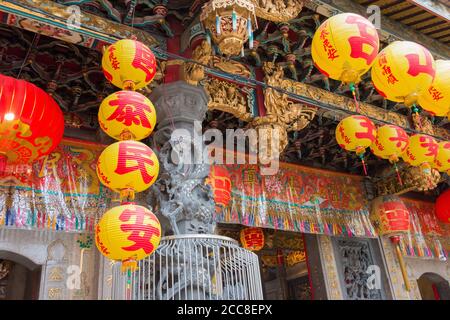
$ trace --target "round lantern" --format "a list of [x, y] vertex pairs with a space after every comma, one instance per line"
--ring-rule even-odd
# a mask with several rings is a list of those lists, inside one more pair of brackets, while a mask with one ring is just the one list
[[439, 146], [435, 139], [427, 135], [421, 134], [415, 134], [409, 137], [409, 144], [405, 151], [402, 155], [403, 160], [413, 166], [421, 166], [425, 170], [430, 170], [432, 164], [433, 164], [437, 154]]
[[260, 228], [253, 227], [251, 228], [245, 228], [241, 230], [240, 235], [241, 242], [243, 247], [246, 249], [253, 251], [257, 251], [261, 250], [264, 246], [264, 233], [262, 229]]
[[122, 267], [135, 269], [136, 265], [136, 261], [140, 260], [150, 255], [156, 250], [159, 245], [161, 237], [161, 228], [160, 223], [155, 215], [149, 210], [142, 206], [130, 204], [114, 207], [109, 210], [102, 216], [95, 229], [95, 239], [98, 250], [106, 257], [115, 261], [120, 261], [123, 263]]
[[418, 99], [418, 102], [422, 108], [432, 113], [437, 116], [446, 116], [450, 110], [450, 61], [442, 60], [436, 60], [436, 74], [434, 79], [430, 87], [421, 94]]
[[372, 65], [378, 53], [379, 47], [379, 39], [377, 31], [373, 24], [365, 18], [359, 15], [351, 13], [342, 13], [331, 17], [324, 21], [315, 33], [313, 38], [311, 52], [313, 60], [316, 66], [322, 73], [331, 78], [346, 83], [359, 83], [362, 75], [368, 71]]
[[407, 41], [395, 41], [389, 45], [379, 53], [371, 70], [371, 75], [373, 83], [377, 91], [384, 97], [392, 101], [403, 103], [408, 107], [416, 103], [419, 95], [430, 86], [435, 76], [436, 71], [434, 59], [428, 50], [422, 46], [416, 43]]
[[373, 122], [368, 118], [364, 116], [349, 116], [340, 121], [336, 129], [336, 139], [339, 145], [344, 149], [348, 151], [356, 152], [358, 154], [364, 153], [365, 149], [371, 145], [375, 141], [376, 137], [376, 128]]
[[0, 170], [4, 170], [7, 161], [12, 164], [20, 164], [29, 163], [39, 158], [52, 152], [62, 139], [64, 130], [64, 117], [58, 105], [53, 98], [41, 89], [30, 83], [22, 80], [17, 80], [11, 77], [0, 75]]
[[383, 125], [378, 128], [376, 138], [374, 142], [371, 147], [371, 151], [377, 156], [381, 158], [386, 159], [393, 163], [397, 162], [404, 151], [405, 151], [409, 144], [409, 138], [406, 132], [401, 128], [397, 126], [391, 125]]
[[122, 198], [127, 197], [134, 199], [134, 192], [140, 192], [145, 190], [151, 186], [156, 180], [159, 172], [159, 162], [155, 153], [146, 145], [137, 141], [127, 140], [114, 143], [105, 148], [99, 157], [97, 164], [97, 174], [101, 182], [109, 188], [121, 193]]
[[437, 198], [435, 206], [436, 214], [437, 218], [441, 221], [445, 223], [450, 223], [450, 189], [448, 189], [445, 191]]
[[137, 92], [124, 90], [113, 93], [104, 99], [100, 106], [98, 116], [99, 123], [104, 132], [114, 139], [121, 140], [141, 140], [149, 136], [155, 127], [156, 121], [156, 111], [151, 101], [143, 95]]
[[[450, 173], [450, 142], [448, 141], [443, 141], [437, 144], [439, 145], [438, 150], [434, 163], [434, 168], [441, 172], [446, 172]], [[449, 205], [450, 207], [450, 202]]]
[[387, 195], [378, 197], [372, 201], [370, 218], [379, 235], [390, 235], [408, 232], [410, 227], [410, 219], [409, 213], [404, 203], [398, 196], [392, 195]]
[[404, 262], [400, 247], [400, 235], [409, 231], [410, 229], [410, 216], [408, 210], [402, 200], [397, 195], [386, 195], [375, 198], [372, 202], [370, 214], [370, 218], [379, 235], [389, 235], [390, 240], [394, 244], [397, 257], [403, 277], [406, 290], [410, 291], [410, 285], [406, 269], [406, 266]]
[[212, 165], [210, 169], [210, 173], [207, 179], [206, 183], [211, 185], [214, 195], [214, 199], [215, 203], [218, 208], [222, 208], [226, 207], [229, 203], [231, 199], [231, 178], [229, 173], [227, 169], [222, 166]]
[[157, 67], [155, 56], [151, 50], [141, 42], [127, 39], [123, 39], [107, 47], [103, 55], [102, 62], [103, 71], [106, 78], [114, 85], [122, 89], [134, 90], [142, 88], [148, 85], [153, 79], [156, 73]]

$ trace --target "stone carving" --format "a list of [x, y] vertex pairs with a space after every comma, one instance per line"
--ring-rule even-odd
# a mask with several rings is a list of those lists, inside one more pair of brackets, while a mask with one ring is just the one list
[[210, 78], [205, 84], [204, 87], [210, 96], [210, 100], [208, 103], [208, 109], [213, 110], [213, 109], [231, 113], [237, 118], [247, 122], [252, 120], [253, 116], [248, 112], [248, 104], [246, 98], [237, 85], [233, 83], [214, 78]]
[[47, 250], [48, 254], [48, 261], [62, 261], [66, 259], [66, 249], [64, 243], [60, 240], [56, 240], [50, 244]]
[[[316, 114], [317, 108], [295, 103], [289, 100], [287, 94], [281, 92], [272, 88], [266, 88], [264, 92], [266, 111], [266, 115], [262, 117], [256, 117], [252, 122], [252, 126], [258, 130], [260, 135], [258, 140], [265, 139], [269, 139], [267, 144], [267, 150], [259, 151], [265, 156], [280, 154], [273, 149], [278, 146], [278, 151], [283, 151], [288, 144], [287, 131], [297, 131], [306, 127]], [[296, 82], [284, 78], [284, 72], [282, 67], [270, 62], [265, 62], [263, 68], [265, 75], [265, 81], [269, 86], [286, 90], [293, 87]]]
[[383, 298], [379, 289], [370, 289], [368, 285], [369, 281], [370, 273], [366, 273], [369, 266], [374, 265], [374, 261], [367, 241], [347, 240], [338, 240], [336, 241], [340, 262], [341, 260], [341, 268], [340, 272], [344, 289], [345, 298], [351, 300], [360, 300], [375, 299], [379, 300]]
[[60, 300], [62, 297], [62, 288], [60, 288], [54, 287], [56, 288], [49, 288], [48, 291], [48, 298], [52, 300]]
[[189, 84], [194, 85], [198, 85], [199, 81], [205, 78], [205, 74], [204, 65], [209, 65], [211, 61], [212, 55], [212, 50], [210, 45], [207, 41], [203, 41], [200, 45], [195, 48], [192, 54], [192, 60], [193, 60], [199, 63], [191, 62], [187, 62], [183, 64], [181, 78]]
[[63, 271], [61, 267], [54, 267], [50, 269], [49, 274], [49, 280], [52, 281], [62, 281], [64, 277], [63, 276]]
[[255, 12], [257, 16], [266, 20], [277, 22], [286, 22], [298, 16], [301, 11], [303, 7], [304, 1], [302, 0], [253, 0], [256, 8]]
[[[199, 145], [190, 138], [196, 135], [201, 135], [201, 129], [195, 126], [195, 121], [202, 122], [207, 108], [207, 97], [203, 89], [189, 85], [182, 81], [179, 81], [158, 87], [153, 93], [151, 99], [154, 103], [158, 113], [159, 129], [154, 135], [155, 143], [160, 147], [159, 158], [161, 165], [160, 175], [149, 194], [149, 203], [155, 205], [155, 212], [160, 212], [162, 216], [160, 220], [162, 224], [168, 224], [166, 230], [171, 230], [175, 235], [184, 234], [200, 234], [213, 233], [215, 225], [213, 222], [214, 204], [211, 187], [205, 184], [205, 179], [209, 174], [209, 163], [203, 163], [198, 156], [203, 157], [203, 144]], [[188, 154], [183, 154], [188, 150]]]

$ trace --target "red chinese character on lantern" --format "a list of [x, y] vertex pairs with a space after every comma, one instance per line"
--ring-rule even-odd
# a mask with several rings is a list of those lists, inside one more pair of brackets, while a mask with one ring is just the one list
[[364, 128], [368, 128], [366, 132], [357, 132], [356, 131], [355, 136], [360, 139], [365, 138], [372, 140], [376, 139], [374, 134], [376, 129], [376, 128], [374, 124], [367, 118], [363, 116], [354, 116], [354, 119], [361, 120], [360, 122], [360, 126]]
[[439, 145], [435, 142], [433, 138], [428, 136], [422, 136], [420, 137], [421, 147], [428, 149], [428, 153], [424, 155], [426, 156], [436, 156], [438, 151]]
[[409, 54], [405, 55], [408, 61], [409, 65], [408, 74], [415, 77], [421, 73], [425, 73], [429, 75], [434, 78], [435, 74], [435, 70], [433, 67], [433, 58], [429, 52], [423, 48], [422, 49], [426, 60], [424, 65], [420, 65], [420, 58], [419, 54]]
[[116, 57], [115, 58], [114, 52], [116, 49], [115, 47], [111, 46], [110, 46], [108, 50], [109, 52], [109, 59], [111, 63], [112, 68], [116, 70], [120, 68], [120, 64]]
[[[149, 183], [153, 180], [154, 176], [149, 175], [147, 170], [146, 165], [152, 166], [155, 164], [151, 159], [152, 154], [152, 150], [144, 145], [142, 146], [125, 142], [119, 145], [119, 151], [116, 171], [114, 172], [121, 175], [129, 173], [134, 171], [139, 170], [142, 178], [145, 184]], [[134, 166], [129, 166], [129, 162], [136, 163]]]
[[392, 73], [390, 75], [389, 73], [388, 79], [387, 77], [388, 83], [393, 84], [394, 84], [399, 81], [398, 80]]
[[339, 126], [339, 131], [341, 135], [341, 137], [348, 145], [351, 141], [350, 138], [346, 135], [345, 134], [344, 128], [341, 126], [340, 128]]
[[154, 69], [156, 64], [154, 56], [152, 52], [149, 48], [145, 46], [140, 43], [136, 42], [135, 53], [134, 60], [133, 58], [132, 66], [139, 69], [146, 73], [146, 77], [145, 81], [148, 82], [152, 79], [155, 73]]
[[333, 61], [334, 59], [339, 57], [340, 56], [336, 54], [337, 52], [338, 51], [334, 48], [330, 48], [330, 50], [329, 48], [327, 52], [328, 54], [328, 59], [332, 60]]
[[329, 34], [329, 33], [325, 28], [325, 24], [324, 27], [324, 28], [322, 31], [321, 29], [320, 38], [321, 40], [325, 40]]
[[[347, 23], [352, 24], [356, 24], [360, 34], [360, 36], [349, 37], [348, 41], [351, 47], [351, 57], [356, 58], [361, 58], [366, 60], [367, 65], [370, 65], [376, 57], [378, 52], [378, 38], [377, 34], [370, 34], [368, 31], [369, 26], [365, 20], [358, 16], [349, 16], [346, 20]], [[364, 48], [367, 48], [370, 47], [370, 52], [364, 52]]]
[[107, 120], [116, 120], [119, 122], [123, 122], [126, 126], [130, 126], [133, 122], [136, 125], [140, 125], [146, 128], [151, 128], [151, 125], [145, 112], [151, 113], [150, 106], [145, 103], [145, 96], [138, 94], [131, 94], [126, 91], [120, 91], [116, 93], [118, 97], [116, 100], [111, 100], [109, 103], [110, 106], [118, 106], [115, 110]]
[[381, 66], [387, 64], [387, 58], [385, 53], [381, 53], [379, 59], [379, 65]]
[[404, 206], [399, 205], [398, 203], [392, 202], [386, 202], [383, 207], [385, 217], [381, 218], [387, 223], [387, 229], [390, 231], [403, 230], [408, 229], [409, 225], [409, 213]]
[[264, 235], [260, 230], [253, 228], [249, 228], [251, 229], [244, 230], [244, 244], [246, 248], [255, 249], [259, 249], [263, 247], [264, 245]]
[[435, 101], [439, 101], [439, 100], [444, 98], [444, 97], [441, 92], [436, 89], [435, 87], [431, 86], [428, 91], [429, 91], [430, 95], [431, 95], [433, 100]]
[[396, 146], [396, 147], [401, 149], [402, 150], [407, 146], [409, 139], [409, 138], [405, 131], [400, 128], [395, 128], [397, 135], [396, 137], [390, 137], [389, 140], [394, 142], [397, 141]]
[[126, 209], [120, 214], [119, 219], [124, 222], [129, 222], [133, 216], [135, 221], [135, 223], [121, 224], [121, 230], [125, 232], [131, 232], [127, 239], [135, 243], [130, 246], [126, 247], [122, 247], [123, 250], [130, 251], [135, 251], [141, 249], [147, 254], [149, 254], [155, 250], [154, 246], [151, 241], [152, 237], [155, 236], [160, 237], [160, 230], [156, 227], [149, 224], [144, 224], [144, 219], [146, 216], [157, 223], [157, 220], [153, 216], [147, 215], [142, 207], [135, 206], [134, 210], [130, 209]]

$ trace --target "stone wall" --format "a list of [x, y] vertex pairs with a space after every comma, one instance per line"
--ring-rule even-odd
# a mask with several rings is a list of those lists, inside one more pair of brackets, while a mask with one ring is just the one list
[[448, 261], [429, 260], [418, 258], [404, 258], [407, 269], [411, 290], [408, 292], [405, 287], [398, 260], [396, 256], [394, 247], [388, 237], [382, 237], [382, 244], [384, 252], [386, 264], [389, 271], [394, 298], [400, 300], [420, 300], [422, 299], [417, 282], [421, 275], [428, 272], [437, 274], [439, 275], [448, 281], [450, 280], [450, 262]]
[[24, 257], [41, 266], [41, 277], [39, 299], [44, 300], [61, 300], [65, 299], [74, 300], [86, 300], [97, 299], [98, 293], [98, 273], [99, 255], [95, 247], [83, 250], [83, 263], [81, 267], [80, 266], [82, 251], [76, 240], [80, 237], [80, 234], [50, 231], [43, 231], [12, 229], [6, 229], [2, 228], [0, 231], [0, 258], [2, 258], [2, 254], [7, 258], [16, 255]]

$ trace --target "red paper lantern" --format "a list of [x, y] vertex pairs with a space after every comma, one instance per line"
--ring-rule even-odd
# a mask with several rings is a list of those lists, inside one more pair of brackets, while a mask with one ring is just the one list
[[245, 228], [241, 230], [240, 237], [243, 248], [253, 251], [257, 251], [261, 250], [264, 246], [264, 233], [262, 229], [260, 228], [253, 227], [251, 228]]
[[55, 100], [43, 90], [28, 82], [21, 80], [17, 80], [11, 77], [0, 75], [0, 170], [4, 169], [7, 160], [11, 164], [19, 164], [29, 163], [39, 158], [52, 152], [62, 139], [64, 128], [64, 119], [63, 114]]
[[231, 199], [231, 178], [229, 173], [227, 169], [222, 166], [212, 165], [211, 167], [209, 176], [206, 182], [211, 185], [214, 193], [214, 199], [216, 206], [221, 207], [226, 207], [229, 203]]
[[445, 191], [437, 198], [435, 207], [436, 213], [437, 218], [441, 221], [445, 223], [450, 223], [450, 189], [448, 189]]
[[372, 222], [380, 235], [392, 235], [410, 231], [410, 218], [408, 210], [402, 200], [398, 196], [392, 195], [385, 195], [377, 198], [372, 201], [372, 206], [370, 216]]

